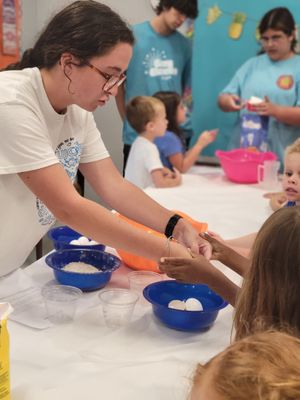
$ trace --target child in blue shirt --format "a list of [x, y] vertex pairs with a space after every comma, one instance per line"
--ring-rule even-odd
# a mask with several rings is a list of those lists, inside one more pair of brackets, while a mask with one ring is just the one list
[[182, 173], [186, 172], [197, 160], [202, 150], [208, 145], [216, 139], [217, 130], [206, 131], [202, 132], [194, 146], [187, 151], [186, 148], [185, 138], [180, 126], [186, 120], [186, 109], [178, 93], [171, 91], [161, 91], [154, 94], [154, 96], [162, 101], [165, 106], [168, 123], [167, 130], [164, 136], [157, 137], [154, 141], [158, 148], [162, 162], [165, 166], [171, 169], [175, 168]]

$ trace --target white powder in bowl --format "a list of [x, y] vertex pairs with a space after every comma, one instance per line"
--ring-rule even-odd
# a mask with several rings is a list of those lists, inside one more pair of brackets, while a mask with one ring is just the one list
[[65, 265], [62, 269], [66, 271], [74, 272], [79, 273], [91, 273], [102, 272], [95, 267], [89, 264], [87, 264], [83, 262], [72, 262], [70, 263]]

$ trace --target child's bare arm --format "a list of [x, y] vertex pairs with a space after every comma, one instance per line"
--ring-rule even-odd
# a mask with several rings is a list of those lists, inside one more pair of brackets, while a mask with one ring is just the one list
[[206, 240], [211, 244], [212, 248], [212, 258], [221, 262], [227, 266], [243, 277], [250, 267], [250, 263], [249, 259], [243, 256], [227, 245], [225, 242], [217, 240], [216, 238], [208, 234], [204, 233], [199, 235]]
[[218, 129], [209, 131], [205, 131], [201, 133], [195, 145], [184, 154], [180, 153], [177, 153], [169, 157], [169, 160], [174, 167], [178, 169], [181, 173], [185, 173], [189, 168], [193, 166], [198, 159], [201, 152], [206, 146], [214, 141], [218, 132]]
[[170, 187], [179, 186], [181, 183], [181, 175], [176, 169], [174, 172], [170, 171], [170, 174], [166, 174], [166, 168], [161, 168], [163, 169], [158, 169], [151, 171], [151, 175], [154, 185], [161, 188], [164, 187]]
[[180, 282], [193, 283], [200, 283], [208, 285], [213, 290], [234, 306], [235, 304], [239, 288], [220, 271], [216, 268], [206, 259], [202, 256], [198, 256], [191, 259], [170, 257], [162, 258], [159, 262], [159, 267], [162, 272], [166, 273], [169, 277], [174, 278]]

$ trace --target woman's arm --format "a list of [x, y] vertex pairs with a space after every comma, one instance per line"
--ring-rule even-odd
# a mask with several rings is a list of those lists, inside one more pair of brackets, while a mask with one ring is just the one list
[[[96, 203], [80, 196], [74, 188], [68, 176], [60, 164], [56, 164], [51, 166], [32, 171], [25, 172], [18, 174], [25, 184], [47, 207], [54, 215], [58, 219], [63, 223], [71, 227], [82, 234], [106, 245], [117, 248], [121, 248], [127, 251], [132, 252], [151, 259], [157, 260], [164, 255], [169, 254], [167, 239], [159, 238], [137, 229], [122, 220], [103, 207]], [[173, 242], [169, 244], [171, 253], [175, 252], [179, 256], [190, 257], [189, 253], [184, 247], [177, 243]], [[123, 199], [119, 198], [121, 203]]]
[[[169, 220], [174, 213], [160, 205], [148, 196], [140, 189], [123, 178], [109, 157], [105, 159], [91, 163], [81, 164], [80, 169], [83, 174], [98, 195], [111, 207], [127, 217], [145, 225], [160, 232], [164, 232], [167, 224]], [[202, 254], [209, 258], [211, 254], [211, 248], [208, 242], [199, 237], [196, 231], [186, 220], [182, 218], [177, 223], [174, 229], [173, 236], [181, 243], [188, 247], [192, 248], [195, 253], [198, 253], [200, 248]]]

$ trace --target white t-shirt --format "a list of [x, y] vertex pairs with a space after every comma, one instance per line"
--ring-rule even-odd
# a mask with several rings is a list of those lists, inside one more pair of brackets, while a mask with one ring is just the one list
[[8, 273], [21, 266], [35, 245], [44, 235], [55, 221], [54, 217], [45, 206], [24, 184], [19, 177], [17, 173], [38, 169], [58, 163], [61, 163], [72, 181], [76, 175], [79, 163], [85, 163], [103, 159], [109, 156], [96, 125], [92, 114], [74, 105], [69, 106], [65, 114], [58, 114], [51, 105], [45, 92], [39, 68], [28, 68], [20, 71], [5, 71], [0, 73], [0, 195], [0, 276]]
[[145, 137], [138, 136], [134, 141], [131, 147], [125, 170], [125, 178], [137, 186], [141, 188], [145, 188], [149, 186], [153, 186], [153, 183], [151, 175], [151, 171], [164, 168], [160, 159], [159, 152], [155, 144], [144, 138]]

